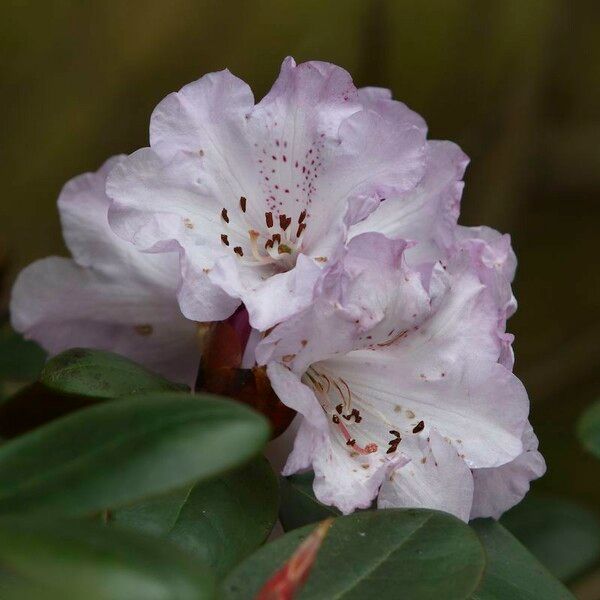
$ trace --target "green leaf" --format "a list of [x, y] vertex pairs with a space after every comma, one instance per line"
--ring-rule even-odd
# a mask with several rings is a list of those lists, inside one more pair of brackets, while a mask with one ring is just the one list
[[[485, 566], [483, 550], [475, 534], [467, 525], [450, 515], [434, 511], [410, 509], [388, 509], [390, 510], [364, 511], [336, 519], [323, 543], [306, 583], [295, 600], [368, 599], [405, 598], [415, 600], [434, 598], [438, 600], [468, 598], [479, 583]], [[281, 567], [299, 545], [314, 530], [314, 524], [288, 533], [274, 542], [264, 546], [233, 571], [225, 582], [225, 599], [251, 599], [274, 572]]]
[[0, 594], [3, 599], [16, 598], [61, 598], [93, 600], [196, 600], [216, 598], [214, 579], [201, 561], [187, 555], [171, 544], [134, 532], [108, 528], [92, 522], [3, 518], [0, 522], [0, 563], [11, 575], [0, 574]]
[[278, 500], [278, 481], [267, 460], [261, 457], [240, 469], [211, 481], [194, 484], [166, 497], [116, 511], [113, 516], [113, 522], [168, 539], [185, 550], [200, 557], [221, 578], [266, 540], [277, 520]]
[[588, 451], [598, 458], [600, 458], [600, 401], [596, 401], [582, 415], [578, 423], [578, 435], [581, 441]]
[[27, 382], [36, 379], [43, 367], [46, 356], [45, 352], [35, 343], [30, 341], [26, 341], [21, 335], [13, 331], [8, 324], [6, 324], [0, 327], [0, 380], [19, 381]]
[[556, 579], [505, 529], [499, 524], [491, 520], [479, 520], [472, 521], [471, 527], [477, 533], [486, 553], [487, 565], [481, 587], [470, 597], [474, 600], [495, 600], [499, 599], [524, 600], [564, 600], [573, 598], [569, 591]]
[[269, 426], [264, 418], [241, 404], [211, 396], [171, 392], [150, 394], [98, 404], [71, 414], [0, 446], [0, 512], [44, 511], [76, 516], [130, 504], [148, 497], [171, 491], [196, 481], [213, 477], [244, 463], [260, 452], [269, 437]]
[[598, 561], [600, 557], [600, 521], [595, 513], [570, 501], [558, 498], [529, 495], [524, 501], [504, 515], [502, 523], [528, 550], [558, 578], [564, 581], [572, 580]]
[[41, 373], [40, 381], [50, 389], [58, 392], [105, 399], [145, 392], [180, 391], [187, 388], [171, 382], [128, 359], [114, 353], [98, 350], [75, 348], [62, 353], [49, 360]]
[[279, 513], [280, 520], [285, 531], [289, 531], [308, 524], [320, 521], [332, 516], [338, 516], [342, 514], [335, 508], [322, 504], [315, 498], [312, 487], [314, 475], [312, 472], [280, 478], [280, 489], [281, 501]]

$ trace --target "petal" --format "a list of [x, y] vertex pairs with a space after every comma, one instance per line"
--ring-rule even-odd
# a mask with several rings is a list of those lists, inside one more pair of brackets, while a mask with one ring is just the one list
[[227, 257], [217, 262], [210, 274], [211, 281], [230, 295], [241, 299], [249, 313], [252, 326], [261, 331], [265, 331], [285, 319], [301, 311], [311, 303], [313, 296], [313, 288], [322, 270], [312, 260], [303, 255], [299, 255], [295, 267], [289, 271], [275, 274], [263, 280], [258, 277], [255, 270], [239, 270], [232, 257]]
[[375, 455], [353, 458], [343, 446], [330, 440], [327, 435], [304, 420], [301, 424], [292, 452], [284, 469], [283, 475], [288, 475], [312, 465], [315, 475], [313, 487], [316, 498], [322, 503], [337, 507], [344, 515], [357, 509], [370, 507], [387, 472], [401, 462], [399, 458], [394, 461], [382, 459]]
[[199, 178], [203, 161], [199, 156], [181, 152], [166, 160], [151, 148], [143, 148], [124, 159], [109, 173], [106, 186], [107, 195], [113, 200], [109, 212], [109, 219], [112, 229], [123, 238], [134, 243], [144, 249], [151, 249], [162, 242], [176, 240], [184, 247], [195, 244], [220, 249], [219, 225], [222, 206], [213, 196], [209, 185]]
[[[368, 198], [377, 197], [381, 199], [406, 192], [414, 188], [422, 177], [425, 170], [425, 131], [407, 119], [400, 121], [367, 109], [354, 113], [341, 124], [339, 131], [339, 144], [328, 162], [328, 168], [320, 175], [318, 184], [320, 197], [329, 199], [328, 204], [322, 203], [318, 206], [318, 222], [308, 229], [305, 238], [308, 248], [317, 243], [326, 233], [329, 225], [345, 213], [335, 199], [340, 197], [345, 203], [354, 198]], [[375, 229], [366, 229], [362, 231], [372, 231]]]
[[472, 511], [471, 512], [470, 519], [491, 517], [498, 520], [503, 513], [517, 504], [522, 500], [529, 490], [531, 481], [540, 477], [545, 473], [546, 469], [545, 461], [537, 449], [538, 441], [529, 423], [523, 437], [524, 452], [511, 462], [495, 468], [483, 469], [474, 469], [473, 474], [475, 487]]
[[366, 231], [378, 231], [390, 237], [416, 241], [418, 243], [406, 254], [410, 264], [415, 265], [425, 261], [440, 259], [446, 247], [450, 246], [453, 241], [463, 186], [462, 179], [468, 160], [459, 147], [450, 142], [432, 141], [427, 142], [426, 169], [424, 177], [414, 190], [396, 197], [387, 197], [369, 217], [352, 228], [351, 235], [357, 235]]
[[527, 394], [519, 380], [509, 371], [497, 363], [476, 360], [444, 365], [445, 371], [432, 371], [445, 359], [432, 348], [430, 362], [411, 355], [410, 349], [393, 354], [380, 351], [357, 351], [338, 359], [330, 359], [314, 366], [317, 370], [346, 383], [350, 390], [353, 405], [359, 409], [365, 422], [363, 428], [377, 444], [391, 430], [403, 432], [411, 439], [414, 429], [423, 428], [421, 435], [426, 435], [430, 428], [434, 428], [458, 447], [461, 455], [471, 468], [498, 466], [515, 459], [522, 451], [521, 436], [528, 410]]
[[378, 497], [378, 508], [393, 508], [398, 507], [435, 509], [450, 513], [464, 521], [468, 521], [473, 499], [473, 478], [470, 470], [452, 445], [434, 430], [430, 430], [428, 442], [421, 438], [419, 453], [406, 465], [396, 468], [390, 476], [385, 479]]
[[13, 327], [54, 354], [76, 346], [103, 349], [122, 354], [171, 379], [188, 384], [193, 384], [199, 360], [195, 325], [183, 318], [179, 311], [173, 290], [166, 296], [164, 290], [149, 283], [145, 286], [129, 277], [125, 268], [120, 278], [111, 278], [90, 268], [82, 268], [69, 259], [52, 257], [34, 263], [20, 273], [12, 292], [11, 313]]
[[226, 155], [222, 155], [222, 148], [234, 149], [238, 146], [240, 136], [244, 131], [245, 117], [255, 104], [250, 86], [226, 70], [211, 73], [183, 87], [180, 91], [170, 94], [158, 104], [152, 114], [150, 126], [150, 142], [152, 147], [164, 155], [174, 154], [181, 150], [196, 152], [202, 150], [204, 155], [215, 160], [226, 160]]
[[417, 275], [411, 272], [402, 262], [402, 256], [407, 244], [401, 240], [390, 240], [380, 234], [364, 234], [352, 239], [341, 260], [327, 268], [320, 277], [310, 308], [280, 324], [259, 346], [256, 359], [260, 362], [292, 357], [287, 364], [299, 373], [304, 372], [311, 363], [365, 346], [383, 342], [409, 328], [424, 317], [429, 311], [428, 297]]
[[105, 263], [109, 266], [114, 260], [117, 251], [123, 261], [138, 260], [139, 252], [129, 244], [118, 239], [110, 229], [107, 218], [109, 200], [105, 193], [106, 177], [115, 166], [126, 157], [122, 155], [109, 158], [97, 172], [81, 174], [67, 182], [59, 195], [58, 204], [65, 243], [78, 264], [85, 267], [94, 265], [98, 267]]
[[392, 93], [389, 89], [373, 87], [365, 87], [358, 90], [359, 98], [364, 108], [376, 111], [380, 114], [385, 115], [388, 119], [410, 123], [425, 133], [427, 132], [427, 127], [426, 123], [422, 117], [410, 109], [403, 103], [392, 99]]
[[[210, 262], [202, 254], [194, 261], [196, 255], [193, 251], [186, 253], [182, 252], [180, 256], [181, 282], [177, 295], [182, 314], [191, 320], [204, 322], [225, 320], [234, 313], [240, 304], [239, 299], [227, 293], [227, 289], [214, 283], [211, 279], [210, 274], [213, 269], [201, 266]], [[231, 273], [237, 273], [235, 266]]]
[[326, 431], [328, 427], [327, 419], [319, 403], [312, 390], [307, 386], [301, 382], [299, 376], [293, 373], [288, 369], [279, 363], [274, 362], [269, 364], [267, 368], [267, 372], [269, 379], [274, 391], [282, 402], [291, 408], [302, 414], [309, 424], [316, 429]]
[[456, 231], [456, 246], [470, 253], [471, 261], [475, 267], [481, 282], [486, 286], [498, 308], [500, 333], [504, 332], [506, 319], [516, 312], [517, 305], [516, 300], [512, 292], [511, 285], [515, 275], [517, 260], [511, 245], [511, 239], [509, 235], [503, 235], [489, 227], [458, 227]]

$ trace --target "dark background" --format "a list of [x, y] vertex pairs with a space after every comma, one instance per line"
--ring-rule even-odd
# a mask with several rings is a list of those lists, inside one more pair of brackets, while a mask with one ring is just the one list
[[[520, 261], [515, 290], [521, 307], [508, 326], [516, 335], [517, 370], [532, 398], [532, 419], [550, 470], [535, 486], [536, 491], [573, 499], [597, 512], [600, 502], [600, 467], [581, 447], [574, 436], [575, 421], [584, 408], [600, 394], [600, 271], [598, 265], [600, 166], [600, 2], [572, 0], [412, 0], [286, 0], [52, 1], [2, 0], [0, 11], [0, 117], [2, 124], [0, 148], [0, 260], [6, 273], [1, 306], [6, 307], [9, 287], [17, 271], [31, 261], [49, 254], [64, 254], [55, 202], [62, 183], [80, 172], [96, 169], [107, 156], [147, 145], [148, 115], [162, 97], [205, 73], [226, 67], [251, 84], [258, 99], [269, 89], [284, 56], [332, 61], [351, 71], [358, 85], [383, 85], [428, 120], [431, 138], [455, 140], [472, 159], [466, 178], [462, 224], [486, 224], [511, 234]], [[585, 581], [579, 597], [597, 597]]]

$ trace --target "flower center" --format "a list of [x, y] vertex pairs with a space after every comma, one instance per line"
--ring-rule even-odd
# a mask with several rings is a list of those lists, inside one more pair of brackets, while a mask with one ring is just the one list
[[239, 201], [239, 210], [233, 214], [223, 207], [220, 216], [223, 229], [220, 235], [221, 243], [232, 251], [238, 259], [248, 266], [274, 265], [283, 270], [287, 270], [295, 265], [297, 255], [302, 251], [302, 239], [305, 233], [307, 225], [307, 212], [305, 208], [298, 215], [290, 216], [284, 213], [276, 214], [270, 211], [264, 213], [264, 221], [259, 224], [253, 223], [247, 212], [248, 202], [246, 198], [242, 196]]

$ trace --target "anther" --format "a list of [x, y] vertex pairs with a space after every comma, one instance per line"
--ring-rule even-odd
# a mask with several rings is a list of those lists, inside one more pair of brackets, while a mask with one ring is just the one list
[[235, 248], [234, 246], [234, 252], [240, 256], [241, 258], [244, 255], [243, 250], [240, 246], [236, 246]]
[[424, 421], [421, 420], [413, 429], [412, 432], [416, 434], [417, 433], [418, 433], [424, 429]]
[[227, 246], [229, 246], [229, 242], [228, 237], [226, 234], [221, 234], [221, 241]]
[[273, 216], [272, 212], [266, 212], [265, 215], [266, 224], [268, 228], [271, 228], [273, 225]]
[[284, 232], [290, 224], [291, 222], [291, 218], [289, 218], [284, 214], [283, 214], [279, 216], [279, 221], [280, 227]]
[[335, 407], [338, 414], [342, 414], [343, 409], [343, 405], [341, 404], [339, 404]]
[[300, 214], [298, 218], [298, 223], [301, 224], [302, 224], [305, 218], [306, 218], [307, 212], [306, 210], [303, 210]]
[[240, 199], [240, 205], [242, 212], [246, 213], [246, 207], [247, 199], [243, 196], [241, 196]]
[[299, 238], [306, 227], [306, 223], [301, 223], [298, 227], [296, 235], [297, 238]]
[[226, 208], [223, 208], [221, 214], [221, 216], [226, 223], [229, 223], [229, 219], [228, 215], [227, 210]]

